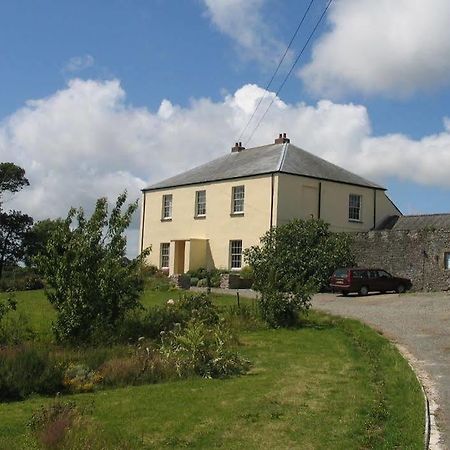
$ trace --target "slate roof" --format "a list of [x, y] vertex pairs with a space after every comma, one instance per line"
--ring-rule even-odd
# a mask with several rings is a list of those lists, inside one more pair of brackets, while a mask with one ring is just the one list
[[274, 173], [285, 173], [355, 185], [385, 190], [383, 187], [331, 163], [289, 143], [281, 143], [262, 146], [243, 150], [239, 152], [230, 153], [212, 161], [147, 187], [143, 191], [161, 189], [194, 184], [201, 184], [215, 181], [247, 177], [258, 175]]
[[450, 213], [445, 213], [443, 214], [433, 214], [415, 215], [395, 216], [391, 216], [378, 226], [376, 230], [382, 230], [413, 231], [426, 228], [437, 229], [450, 229]]

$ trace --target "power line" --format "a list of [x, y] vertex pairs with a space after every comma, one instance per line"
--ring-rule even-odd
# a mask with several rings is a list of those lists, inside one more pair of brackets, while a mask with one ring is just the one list
[[292, 65], [289, 71], [286, 75], [271, 101], [247, 140], [244, 145], [247, 146], [250, 141], [264, 119], [267, 113], [278, 96], [298, 62], [303, 54], [309, 43], [323, 19], [331, 4], [333, 0], [329, 0], [327, 5], [315, 25], [307, 40], [296, 59]]
[[279, 70], [281, 65], [283, 62], [304, 21], [311, 7], [315, 0], [311, 0], [300, 22], [291, 39], [274, 72], [266, 86], [263, 96], [259, 100], [251, 116], [247, 122], [245, 126], [241, 132], [237, 141], [240, 141], [243, 136], [256, 113], [262, 102], [266, 96], [267, 92]]

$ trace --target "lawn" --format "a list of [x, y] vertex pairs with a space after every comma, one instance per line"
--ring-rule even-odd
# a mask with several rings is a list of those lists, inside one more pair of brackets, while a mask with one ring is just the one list
[[[240, 352], [253, 362], [252, 370], [246, 375], [225, 380], [212, 380], [198, 378], [66, 396], [81, 404], [93, 402], [91, 419], [115, 441], [127, 441], [132, 449], [169, 448], [272, 448], [331, 449], [387, 448], [418, 449], [423, 447], [423, 401], [419, 385], [409, 366], [390, 343], [371, 329], [355, 321], [339, 319], [312, 312], [301, 328], [288, 330], [261, 329], [242, 333]], [[24, 401], [0, 405], [0, 448], [31, 448], [27, 440], [25, 425], [34, 409], [50, 400], [39, 397]], [[18, 294], [19, 311], [29, 316], [34, 326], [46, 337], [53, 314], [41, 291]], [[177, 293], [147, 291], [142, 299], [147, 307], [177, 296]], [[232, 297], [216, 296], [214, 301], [223, 307], [236, 301]]]

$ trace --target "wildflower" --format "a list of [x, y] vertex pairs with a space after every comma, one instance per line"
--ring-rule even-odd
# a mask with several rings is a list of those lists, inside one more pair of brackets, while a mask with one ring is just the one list
[[172, 299], [168, 299], [167, 301], [167, 305], [174, 305], [175, 303], [176, 302]]

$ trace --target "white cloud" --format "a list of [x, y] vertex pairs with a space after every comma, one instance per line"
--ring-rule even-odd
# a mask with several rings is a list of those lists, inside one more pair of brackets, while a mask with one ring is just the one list
[[94, 65], [95, 61], [93, 55], [88, 54], [81, 56], [77, 56], [70, 58], [68, 62], [64, 66], [62, 71], [72, 73], [74, 72], [78, 72], [90, 67]]
[[284, 43], [274, 37], [273, 31], [265, 21], [263, 17], [262, 9], [267, 0], [202, 0], [207, 9], [207, 15], [215, 26], [223, 33], [232, 39], [237, 45], [238, 52], [241, 53], [243, 58], [255, 60], [265, 65], [272, 65], [278, 61], [285, 47]]
[[[125, 94], [118, 81], [86, 81], [74, 79], [63, 89], [46, 98], [30, 101], [24, 107], [0, 122], [0, 161], [13, 161], [24, 168], [32, 185], [15, 196], [10, 205], [30, 214], [36, 219], [66, 215], [71, 206], [83, 206], [89, 211], [98, 197], [107, 196], [112, 200], [126, 188], [132, 199], [138, 198], [142, 187], [229, 152], [241, 129], [264, 90], [254, 85], [246, 85], [217, 102], [204, 98], [194, 100], [186, 107], [172, 104], [169, 100], [163, 100], [157, 112], [127, 104]], [[367, 109], [362, 105], [334, 103], [325, 99], [312, 106], [304, 103], [290, 104], [276, 99], [266, 119], [262, 124], [251, 145], [270, 143], [279, 132], [286, 132], [295, 144], [361, 175], [380, 182], [387, 176], [430, 185], [450, 187], [448, 172], [450, 165], [450, 120], [445, 117], [442, 132], [414, 140], [402, 134], [373, 136]], [[138, 225], [137, 215], [133, 225], [134, 231]], [[135, 231], [133, 240], [137, 240]]]
[[334, 3], [327, 18], [332, 28], [320, 37], [313, 49], [311, 63], [301, 70], [300, 74], [306, 84], [313, 92], [327, 96], [338, 96], [348, 91], [359, 91], [366, 94], [382, 93], [391, 96], [406, 96], [418, 90], [435, 88], [450, 82], [450, 2], [446, 0], [341, 0]]

